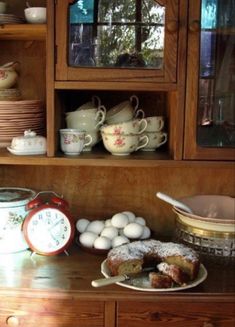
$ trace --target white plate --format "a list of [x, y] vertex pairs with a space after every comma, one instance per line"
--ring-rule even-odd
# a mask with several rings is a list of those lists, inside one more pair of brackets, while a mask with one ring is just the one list
[[[198, 275], [196, 279], [183, 286], [179, 286], [168, 288], [152, 288], [150, 285], [148, 278], [148, 274], [144, 274], [139, 277], [135, 278], [130, 278], [132, 279], [122, 282], [115, 283], [123, 287], [129, 288], [135, 290], [153, 292], [166, 292], [179, 291], [195, 287], [196, 286], [203, 282], [207, 277], [207, 271], [203, 264], [201, 264], [200, 267]], [[107, 278], [111, 277], [110, 271], [107, 265], [106, 260], [104, 260], [101, 265], [101, 273]]]
[[12, 147], [7, 147], [8, 151], [15, 155], [41, 155], [46, 153], [46, 151], [45, 150], [29, 151], [25, 152], [27, 151], [20, 151], [10, 148]]

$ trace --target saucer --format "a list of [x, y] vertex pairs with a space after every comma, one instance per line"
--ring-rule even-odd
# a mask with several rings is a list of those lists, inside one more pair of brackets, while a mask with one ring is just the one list
[[8, 151], [13, 154], [16, 155], [41, 155], [46, 154], [46, 150], [40, 150], [32, 151], [28, 151], [16, 150], [10, 147], [7, 147]]

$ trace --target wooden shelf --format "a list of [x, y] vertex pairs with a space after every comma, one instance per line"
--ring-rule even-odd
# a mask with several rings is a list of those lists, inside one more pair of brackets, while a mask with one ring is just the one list
[[183, 167], [198, 167], [196, 166], [205, 167], [233, 167], [233, 162], [207, 161], [174, 160], [166, 153], [161, 151], [149, 152], [141, 152], [133, 153], [128, 156], [115, 156], [99, 149], [88, 153], [82, 153], [81, 155], [74, 157], [65, 156], [61, 153], [57, 153], [55, 157], [49, 157], [45, 155], [23, 156], [18, 156], [11, 154], [5, 149], [1, 148], [0, 151], [0, 165], [23, 165], [30, 166], [28, 165], [43, 166], [85, 166], [108, 167]]
[[[159, 297], [164, 298], [169, 300], [173, 298], [178, 299], [189, 299], [193, 301], [204, 299], [208, 301], [213, 298], [219, 301], [224, 300], [234, 300], [235, 285], [233, 266], [228, 264], [227, 269], [222, 269], [222, 267], [207, 261], [203, 263], [208, 271], [208, 277], [203, 283], [196, 287], [189, 290], [178, 292], [165, 292], [156, 294], [152, 292], [141, 292], [114, 285], [97, 289], [91, 286], [91, 281], [98, 278], [103, 278], [99, 268], [106, 255], [96, 255], [87, 253], [77, 246], [73, 245], [68, 249], [69, 257], [64, 254], [50, 257], [34, 254], [32, 259], [30, 251], [24, 251], [19, 253], [4, 255], [10, 261], [4, 260], [1, 261], [0, 274], [0, 294], [3, 295], [11, 293], [19, 295], [24, 293], [38, 297], [42, 296], [57, 297], [67, 295], [67, 297], [72, 296], [90, 297], [95, 299], [132, 300], [145, 300], [159, 302]], [[7, 278], [6, 271], [13, 276], [11, 283], [7, 283]], [[220, 283], [218, 283], [218, 272], [220, 276]]]
[[45, 40], [46, 38], [46, 24], [8, 24], [4, 25], [0, 25], [0, 40]]
[[120, 82], [104, 81], [97, 83], [97, 81], [56, 81], [54, 84], [55, 89], [60, 90], [97, 90], [114, 90], [125, 91], [130, 90], [137, 91], [146, 91], [146, 90], [155, 92], [159, 92], [163, 91], [164, 92], [174, 91], [178, 88], [176, 83], [152, 83], [132, 82], [131, 84], [127, 82]]

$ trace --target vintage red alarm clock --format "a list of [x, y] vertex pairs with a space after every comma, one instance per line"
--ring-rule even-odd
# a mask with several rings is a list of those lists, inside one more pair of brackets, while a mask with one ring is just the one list
[[[68, 210], [68, 203], [54, 192], [49, 192], [45, 191], [43, 192], [39, 192], [36, 197], [27, 204], [27, 209], [29, 212], [24, 221], [23, 226], [23, 233], [26, 241], [33, 252], [44, 255], [55, 255], [64, 252], [69, 246], [74, 239], [75, 229], [75, 225], [72, 217]], [[42, 194], [46, 194], [49, 195], [49, 200], [43, 200]]]

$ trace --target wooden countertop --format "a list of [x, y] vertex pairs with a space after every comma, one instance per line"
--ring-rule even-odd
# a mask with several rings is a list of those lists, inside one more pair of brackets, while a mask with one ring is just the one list
[[52, 298], [84, 298], [92, 300], [128, 300], [126, 299], [134, 300], [139, 299], [145, 301], [158, 301], [164, 298], [164, 300], [175, 298], [176, 299], [182, 299], [186, 297], [194, 301], [209, 301], [213, 296], [213, 301], [228, 301], [235, 300], [235, 285], [234, 266], [220, 266], [203, 262], [208, 272], [208, 277], [203, 283], [193, 288], [187, 290], [174, 292], [144, 292], [132, 290], [116, 285], [112, 285], [100, 288], [95, 288], [91, 286], [91, 281], [102, 277], [100, 270], [101, 263], [106, 257], [102, 255], [96, 255], [85, 252], [76, 245], [69, 249], [69, 256], [63, 254], [51, 257], [42, 256], [35, 254], [31, 255], [31, 251], [26, 251], [14, 254], [4, 254], [0, 255], [0, 297], [5, 295], [12, 296], [22, 295], [35, 298], [47, 297]]

